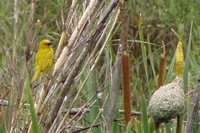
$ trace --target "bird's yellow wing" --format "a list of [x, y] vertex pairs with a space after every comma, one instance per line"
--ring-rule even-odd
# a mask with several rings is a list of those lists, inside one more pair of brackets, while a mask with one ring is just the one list
[[41, 71], [45, 71], [49, 69], [52, 65], [53, 59], [53, 50], [49, 49], [42, 49], [44, 50], [39, 50], [37, 54], [36, 55], [36, 61], [35, 61], [37, 66], [38, 64], [41, 68]]

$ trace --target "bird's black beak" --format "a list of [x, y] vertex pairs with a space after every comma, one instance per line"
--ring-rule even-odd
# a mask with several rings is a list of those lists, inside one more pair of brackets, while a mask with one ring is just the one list
[[52, 42], [50, 42], [47, 44], [48, 46], [52, 45]]

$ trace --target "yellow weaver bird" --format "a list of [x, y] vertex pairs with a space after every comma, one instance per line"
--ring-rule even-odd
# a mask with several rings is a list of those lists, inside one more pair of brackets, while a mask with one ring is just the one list
[[54, 51], [51, 45], [52, 43], [47, 39], [45, 39], [41, 41], [38, 46], [38, 50], [35, 56], [35, 72], [32, 78], [32, 82], [33, 81], [37, 80], [38, 77], [41, 72], [47, 72], [51, 67], [53, 62], [54, 52]]

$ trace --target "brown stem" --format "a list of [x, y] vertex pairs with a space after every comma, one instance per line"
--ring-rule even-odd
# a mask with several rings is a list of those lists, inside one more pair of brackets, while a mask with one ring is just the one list
[[130, 89], [130, 74], [129, 61], [129, 57], [126, 51], [127, 49], [127, 37], [126, 24], [125, 11], [124, 6], [125, 8], [124, 0], [120, 0], [119, 4], [120, 6], [121, 25], [122, 29], [121, 33], [122, 49], [123, 54], [122, 57], [122, 63], [123, 79], [124, 96], [124, 102], [125, 118], [125, 122], [127, 126], [128, 124], [131, 119], [131, 104], [130, 100], [131, 102]]
[[124, 0], [120, 0], [119, 4], [120, 6], [120, 10], [121, 24], [122, 32], [121, 30], [121, 35], [122, 47], [122, 51], [125, 51], [127, 48], [127, 36], [126, 25], [126, 21], [125, 10], [124, 12], [125, 8], [124, 10], [125, 5], [124, 4]]
[[177, 116], [177, 126], [176, 133], [182, 133], [182, 121], [183, 117], [184, 116], [181, 115]]
[[131, 104], [130, 100], [131, 102], [130, 89], [130, 77], [129, 73], [130, 75], [129, 70], [129, 56], [127, 55], [122, 55], [122, 66], [123, 70], [122, 68], [123, 74], [123, 79], [124, 95], [124, 103], [125, 117], [126, 125], [128, 125], [128, 123], [131, 119]]
[[158, 83], [158, 90], [159, 88], [159, 87], [163, 85], [163, 82], [165, 77], [166, 63], [167, 59], [166, 61], [166, 55], [165, 46], [163, 49], [163, 53], [161, 54], [159, 68]]
[[159, 130], [160, 124], [155, 122], [154, 121], [153, 129], [154, 127], [154, 132], [157, 133]]

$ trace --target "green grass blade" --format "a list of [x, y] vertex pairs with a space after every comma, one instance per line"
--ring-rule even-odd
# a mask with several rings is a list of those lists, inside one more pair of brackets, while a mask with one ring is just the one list
[[[112, 127], [112, 132], [114, 133], [118, 133], [120, 130], [118, 123], [114, 121]], [[118, 108], [115, 114], [115, 118], [120, 118], [120, 114], [118, 110], [119, 110]]]
[[137, 121], [137, 118], [134, 119], [134, 124], [136, 132], [138, 133], [142, 133], [141, 123], [138, 119]]
[[130, 120], [128, 124], [126, 129], [126, 133], [133, 133], [132, 126], [132, 120]]
[[0, 126], [0, 133], [6, 133], [4, 121], [1, 121]]
[[154, 129], [154, 123], [153, 119], [150, 118], [148, 123], [149, 127], [149, 130], [147, 130], [151, 133], [153, 133]]
[[150, 58], [149, 57], [150, 61], [151, 67], [155, 81], [155, 83], [157, 83], [156, 79], [156, 75], [155, 66], [154, 59], [152, 51], [151, 45], [147, 45], [149, 46], [149, 50]]
[[165, 124], [166, 133], [171, 133], [172, 131], [171, 132], [171, 128], [170, 124]]
[[141, 105], [142, 111], [142, 119], [143, 131], [144, 133], [148, 133], [149, 132], [148, 129], [149, 129], [148, 126], [148, 120], [147, 111], [147, 107], [144, 97], [142, 97]]
[[[84, 116], [85, 121], [86, 119], [85, 125], [87, 126], [91, 126], [91, 124], [96, 124], [100, 123], [100, 119], [97, 117], [99, 117], [98, 113], [99, 115], [99, 110], [100, 106], [98, 101], [96, 101], [91, 108], [89, 113], [86, 113]], [[92, 72], [91, 72], [90, 76], [86, 84], [87, 87], [85, 88], [88, 88], [87, 92], [88, 90], [87, 98], [89, 98], [96, 93], [97, 83], [98, 85], [97, 78], [97, 71], [96, 69]], [[100, 128], [96, 127], [98, 128], [93, 128], [89, 131], [92, 133], [99, 133], [101, 132], [101, 128]], [[97, 95], [95, 95], [93, 100], [94, 100], [98, 99]], [[87, 69], [86, 74], [88, 70], [89, 72], [89, 69]]]
[[148, 73], [147, 58], [147, 54], [145, 44], [143, 43], [144, 41], [144, 37], [143, 28], [141, 24], [139, 24], [139, 36], [141, 43], [142, 58], [143, 60], [145, 72], [146, 81], [147, 85], [147, 89], [148, 87], [147, 92], [148, 93], [147, 96], [149, 93], [149, 87], [148, 83], [149, 83]]
[[172, 76], [175, 65], [175, 53], [173, 57], [173, 58], [169, 67], [168, 72], [167, 70], [166, 82], [164, 83], [169, 83], [169, 82], [172, 78], [173, 74]]
[[192, 33], [193, 21], [191, 21], [190, 31], [189, 40], [188, 42], [186, 56], [185, 63], [183, 75], [184, 87], [184, 92], [187, 93], [188, 78], [189, 65], [190, 61], [190, 57], [191, 51], [190, 53], [191, 49], [191, 38], [192, 40], [191, 36], [192, 38]]
[[25, 92], [25, 97], [30, 105], [30, 110], [32, 122], [32, 129], [33, 133], [40, 133], [38, 123], [37, 117], [35, 111], [33, 98], [31, 92], [30, 84], [30, 80], [29, 80], [28, 76], [26, 76], [24, 88]]

